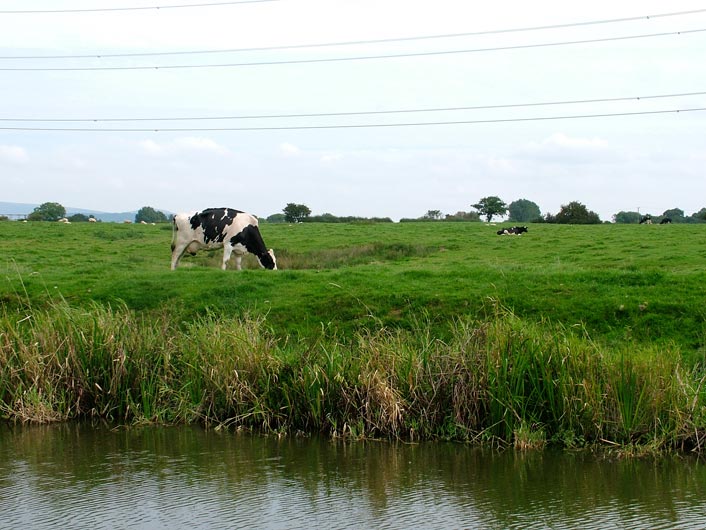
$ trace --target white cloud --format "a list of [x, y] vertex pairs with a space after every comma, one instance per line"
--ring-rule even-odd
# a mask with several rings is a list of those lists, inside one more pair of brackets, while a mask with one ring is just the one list
[[287, 142], [283, 142], [285, 143], [280, 144], [279, 149], [281, 154], [286, 157], [295, 156], [299, 156], [301, 153], [301, 149], [295, 145]]
[[0, 160], [6, 161], [18, 164], [27, 162], [29, 158], [28, 154], [24, 148], [18, 146], [8, 145], [0, 145]]
[[530, 142], [521, 150], [524, 155], [539, 161], [565, 163], [592, 163], [606, 161], [612, 161], [616, 160], [616, 154], [610, 147], [607, 141], [596, 137], [592, 138], [572, 137], [562, 133], [555, 133], [540, 142]]
[[230, 153], [229, 149], [209, 138], [201, 137], [179, 137], [170, 142], [160, 143], [150, 139], [139, 142], [141, 149], [152, 155], [159, 156], [188, 153], [189, 152], [198, 152], [211, 153], [221, 155], [226, 155]]
[[196, 137], [183, 137], [175, 140], [174, 143], [177, 148], [185, 150], [210, 152], [222, 155], [228, 154], [229, 150], [225, 147], [219, 144], [210, 138]]
[[321, 165], [330, 165], [336, 163], [344, 158], [341, 153], [329, 153], [321, 156], [320, 161]]
[[163, 146], [152, 140], [145, 140], [141, 142], [140, 141], [139, 145], [143, 150], [150, 154], [155, 155], [159, 155], [163, 154], [165, 150]]
[[538, 144], [536, 143], [530, 143], [528, 147], [531, 150], [555, 150], [559, 149], [566, 150], [601, 150], [607, 148], [607, 142], [599, 138], [578, 138], [570, 137], [562, 133], [555, 133]]

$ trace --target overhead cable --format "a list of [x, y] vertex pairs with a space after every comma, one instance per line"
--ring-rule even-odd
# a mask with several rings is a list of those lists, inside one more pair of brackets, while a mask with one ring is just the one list
[[706, 12], [706, 9], [664, 13], [651, 15], [587, 21], [571, 23], [492, 30], [470, 32], [403, 37], [321, 43], [239, 48], [161, 52], [111, 53], [95, 53], [91, 54], [28, 56], [0, 56], [0, 60], [37, 59], [82, 59], [95, 58], [102, 59], [106, 58], [193, 55], [288, 50], [310, 48], [333, 47], [376, 44], [465, 37], [510, 33], [570, 28], [584, 26], [649, 20], [658, 18], [680, 16]]
[[295, 64], [307, 64], [404, 58], [487, 52], [503, 51], [584, 44], [621, 41], [659, 37], [676, 36], [706, 32], [706, 28], [670, 32], [587, 39], [579, 40], [483, 48], [401, 53], [393, 54], [307, 59], [264, 61], [237, 63], [203, 64], [158, 65], [136, 66], [110, 66], [88, 67], [0, 67], [0, 71], [110, 71], [143, 70], [194, 69], [259, 66], [267, 66]]
[[0, 126], [0, 130], [25, 131], [65, 132], [204, 132], [249, 131], [307, 130], [324, 129], [347, 129], [405, 127], [482, 124], [542, 121], [633, 116], [646, 115], [673, 114], [706, 111], [706, 107], [680, 109], [594, 114], [532, 117], [520, 118], [425, 122], [374, 124], [303, 125], [299, 126], [234, 127], [210, 128], [60, 128], [34, 127], [12, 127]]
[[88, 8], [66, 9], [30, 10], [0, 10], [0, 14], [28, 14], [73, 13], [102, 12], [130, 11], [147, 10], [154, 10], [218, 6], [229, 5], [258, 3], [273, 2], [277, 2], [282, 0], [236, 0], [238, 1], [215, 2], [187, 4], [164, 5], [150, 6], [140, 6], [105, 8]]
[[445, 107], [437, 108], [395, 109], [364, 111], [330, 112], [285, 114], [261, 114], [218, 116], [174, 117], [108, 118], [22, 118], [0, 117], [0, 122], [89, 122], [93, 123], [110, 122], [178, 121], [232, 120], [259, 119], [280, 119], [377, 115], [415, 113], [450, 112], [512, 108], [567, 105], [633, 101], [698, 96], [706, 95], [706, 91], [694, 92], [625, 97], [600, 98], [577, 100], [571, 100], [519, 103], [488, 105]]

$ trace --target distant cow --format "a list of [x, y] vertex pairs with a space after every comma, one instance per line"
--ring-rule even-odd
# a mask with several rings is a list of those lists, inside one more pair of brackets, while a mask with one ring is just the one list
[[211, 208], [198, 212], [178, 214], [173, 217], [173, 232], [171, 269], [175, 270], [185, 250], [194, 256], [198, 250], [223, 248], [224, 252], [221, 267], [224, 271], [232, 253], [235, 253], [237, 270], [241, 270], [241, 258], [248, 252], [255, 255], [263, 268], [277, 270], [275, 255], [271, 249], [267, 249], [259, 231], [257, 218], [250, 214], [230, 208]]
[[526, 226], [512, 226], [514, 227], [502, 229], [497, 231], [497, 235], [520, 235], [527, 232], [528, 230]]
[[666, 217], [662, 219], [659, 224], [671, 224], [672, 222], [672, 220], [670, 218]]
[[639, 222], [639, 224], [652, 224], [652, 219], [650, 215], [649, 214], [642, 217], [641, 218]]

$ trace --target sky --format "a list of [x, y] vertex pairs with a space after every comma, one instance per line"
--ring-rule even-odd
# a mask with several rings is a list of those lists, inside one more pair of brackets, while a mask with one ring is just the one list
[[468, 210], [483, 197], [497, 196], [507, 203], [524, 198], [536, 202], [543, 214], [559, 212], [561, 206], [577, 200], [608, 221], [621, 210], [657, 214], [676, 207], [690, 215], [706, 206], [706, 6], [702, 1], [499, 1], [484, 3], [452, 0], [277, 0], [236, 2], [185, 0], [0, 0], [0, 201], [28, 203], [58, 202], [65, 206], [110, 212], [133, 211], [146, 206], [177, 212], [224, 206], [248, 211], [262, 217], [281, 212], [289, 202], [308, 205], [314, 215], [415, 218], [437, 209], [446, 215]]

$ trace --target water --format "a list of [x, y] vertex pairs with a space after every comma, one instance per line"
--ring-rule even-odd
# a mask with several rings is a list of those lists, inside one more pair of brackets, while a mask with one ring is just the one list
[[70, 424], [38, 427], [0, 425], [0, 528], [17, 529], [68, 528], [72, 529], [231, 528], [293, 529], [300, 528], [581, 528], [585, 529], [666, 528], [706, 528], [706, 466], [700, 461], [682, 456], [651, 460], [605, 460], [588, 455], [546, 451], [541, 453], [494, 452], [455, 444], [436, 443], [414, 445], [378, 442], [336, 442], [322, 439], [261, 437], [203, 430], [193, 427], [111, 429]]

